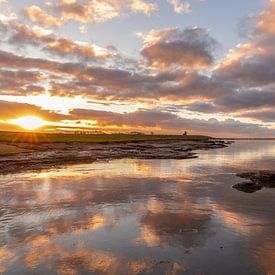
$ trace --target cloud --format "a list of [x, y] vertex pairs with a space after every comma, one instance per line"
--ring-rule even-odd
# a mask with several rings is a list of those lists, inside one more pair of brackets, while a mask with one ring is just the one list
[[60, 0], [56, 2], [47, 2], [47, 8], [49, 13], [37, 6], [33, 6], [25, 8], [24, 11], [25, 16], [32, 21], [45, 27], [54, 27], [59, 26], [70, 21], [74, 21], [82, 23], [97, 24], [126, 15], [126, 12], [142, 13], [149, 16], [158, 6], [154, 3], [149, 3], [143, 0], [91, 0], [83, 3], [75, 1]]
[[43, 70], [58, 70], [59, 63], [53, 61], [47, 60], [40, 58], [34, 58], [17, 55], [13, 53], [0, 50], [0, 64], [3, 68], [5, 67], [17, 69], [23, 68], [26, 69], [35, 69], [35, 68]]
[[60, 38], [48, 44], [44, 47], [44, 50], [57, 55], [64, 57], [64, 56], [68, 56], [86, 59], [97, 58], [106, 58], [111, 56], [106, 49], [87, 43], [81, 42], [73, 42], [65, 38]]
[[41, 7], [35, 6], [29, 6], [31, 7], [27, 7], [24, 9], [24, 13], [27, 18], [33, 22], [39, 24], [44, 27], [55, 27], [60, 26], [63, 22], [63, 20], [56, 17], [50, 15], [40, 8]]
[[15, 23], [7, 25], [7, 29], [9, 34], [8, 42], [13, 46], [21, 46], [19, 47], [26, 46], [40, 47], [43, 51], [60, 57], [73, 59], [72, 58], [80, 59], [84, 61], [107, 58], [111, 57], [114, 55], [111, 50], [106, 49], [93, 44], [88, 43], [79, 41], [72, 41], [66, 38], [58, 38], [55, 33], [47, 29], [45, 29], [36, 25], [32, 27], [26, 24], [20, 23]]
[[275, 32], [275, 23], [274, 19], [275, 15], [275, 1], [273, 0], [269, 0], [268, 5], [267, 3], [267, 8], [261, 13], [260, 14], [257, 19], [257, 30], [261, 33], [270, 33], [274, 34]]
[[56, 38], [56, 37], [53, 32], [50, 31], [45, 29], [38, 26], [31, 27], [25, 24], [19, 23], [17, 23], [9, 26], [11, 31], [11, 36], [10, 34], [9, 42], [14, 45], [33, 45], [37, 46], [42, 44], [43, 43], [48, 43], [53, 42]]
[[244, 117], [246, 117], [262, 121], [262, 122], [271, 123], [275, 123], [275, 112], [272, 107], [271, 109], [265, 109], [257, 111], [253, 111], [241, 113], [239, 116]]
[[90, 110], [84, 109], [75, 109], [70, 112], [70, 115], [75, 118], [80, 119], [96, 120], [99, 127], [106, 126], [104, 127], [118, 126], [137, 127], [153, 129], [154, 128], [167, 132], [176, 132], [180, 133], [185, 130], [192, 131], [192, 133], [198, 133], [215, 136], [219, 135], [232, 137], [235, 136], [244, 136], [249, 134], [251, 136], [271, 136], [275, 134], [275, 130], [269, 129], [258, 124], [254, 123], [246, 123], [231, 119], [227, 119], [223, 121], [219, 121], [216, 119], [203, 120], [199, 119], [189, 119], [181, 117], [171, 113], [158, 110], [150, 110], [140, 109], [134, 112], [121, 114], [112, 112]]
[[[275, 102], [274, 94], [275, 82], [275, 56], [274, 52], [275, 30], [272, 19], [275, 14], [275, 0], [270, 1], [264, 12], [254, 18], [254, 27], [247, 36], [247, 43], [240, 44], [218, 63], [216, 59], [219, 44], [205, 29], [198, 27], [160, 29], [138, 34], [143, 40], [139, 58], [130, 59], [120, 54], [117, 49], [110, 47], [102, 48], [96, 45], [58, 36], [54, 30], [46, 29], [58, 26], [70, 21], [76, 21], [85, 27], [87, 23], [99, 23], [131, 13], [139, 12], [148, 15], [156, 9], [155, 3], [136, 0], [127, 1], [121, 0], [85, 1], [61, 0], [46, 4], [45, 9], [34, 6], [25, 9], [25, 15], [36, 24], [30, 25], [14, 20], [0, 22], [0, 28], [3, 34], [2, 40], [18, 52], [14, 53], [0, 50], [0, 95], [19, 95], [42, 94], [46, 92], [51, 95], [70, 97], [80, 96], [88, 100], [97, 99], [113, 103], [122, 102], [126, 104], [133, 102], [147, 107], [152, 105], [151, 113], [143, 109], [125, 114], [88, 111], [81, 111], [83, 117], [98, 116], [100, 127], [108, 127], [113, 124], [117, 127], [150, 127], [172, 131], [178, 131], [181, 127], [206, 132], [210, 129], [216, 130], [224, 125], [223, 132], [236, 133], [233, 128], [244, 128], [243, 132], [252, 134], [252, 130], [269, 135], [271, 130], [260, 126], [257, 121], [267, 122], [263, 125], [273, 126], [273, 109]], [[194, 120], [176, 116], [181, 110], [198, 113], [207, 113], [207, 117], [236, 117], [236, 120], [226, 120], [222, 122], [215, 120]], [[164, 112], [155, 107], [166, 101], [170, 104], [177, 103], [179, 107], [179, 112]], [[179, 13], [184, 2], [172, 1]], [[41, 58], [35, 59], [32, 50]], [[238, 121], [255, 121], [251, 124]], [[74, 109], [69, 120], [76, 114]], [[42, 51], [44, 55], [39, 55], [38, 51]]]
[[251, 118], [261, 120], [264, 122], [271, 122], [274, 117], [272, 109], [275, 104], [275, 94], [273, 90], [246, 89], [244, 90], [232, 90], [231, 92], [225, 93], [220, 97], [217, 97], [213, 102], [197, 101], [187, 105], [186, 109], [190, 111], [213, 114], [217, 113], [230, 114], [238, 117]]
[[[269, 50], [271, 49], [255, 48], [252, 45], [250, 50], [244, 54], [242, 54], [239, 52], [232, 54], [235, 55], [241, 54], [241, 56], [236, 58], [232, 57], [227, 58], [215, 73], [221, 78], [227, 81], [233, 80], [239, 83], [240, 86], [249, 87], [266, 87], [275, 85], [275, 68], [274, 70], [275, 57], [274, 53]], [[239, 51], [241, 51], [243, 47], [239, 47]]]
[[15, 13], [12, 9], [12, 8], [6, 0], [1, 0], [0, 3], [0, 23], [4, 24], [8, 23], [17, 19], [17, 15]]
[[78, 77], [70, 82], [68, 81], [65, 83], [52, 82], [52, 94], [59, 93], [70, 95], [77, 94], [92, 98], [115, 100], [126, 100], [130, 101], [137, 100], [145, 100], [159, 96], [154, 92], [167, 82], [174, 81], [180, 76], [176, 72], [172, 73], [162, 73], [154, 75], [148, 75], [136, 73], [132, 73], [126, 70], [122, 70], [109, 68], [95, 67], [87, 67], [82, 69], [82, 74]]
[[154, 11], [156, 10], [157, 6], [155, 3], [148, 3], [142, 0], [133, 0], [130, 4], [130, 9], [136, 12], [141, 12], [145, 14], [145, 15], [149, 15]]
[[151, 73], [141, 72], [136, 71], [132, 72], [116, 68], [107, 68], [96, 66], [89, 66], [84, 63], [60, 62], [37, 58], [33, 58], [25, 57], [2, 51], [0, 51], [0, 65], [4, 67], [9, 67], [14, 69], [35, 70], [41, 70], [47, 74], [48, 90], [52, 95], [73, 96], [80, 95], [91, 98], [114, 100], [125, 100], [129, 101], [138, 100], [145, 101], [149, 99], [157, 100], [162, 99], [181, 100], [201, 98], [208, 99], [219, 98], [232, 91], [231, 84], [220, 82], [218, 80], [196, 72], [186, 73], [179, 71]]
[[58, 121], [66, 119], [68, 119], [68, 116], [54, 112], [46, 110], [42, 110], [41, 108], [31, 104], [13, 102], [0, 100], [0, 120], [8, 120], [13, 119], [24, 116], [38, 116], [46, 120], [51, 121]]
[[51, 111], [43, 110], [35, 105], [11, 102], [1, 100], [0, 103], [0, 120], [8, 120], [26, 115], [33, 115], [38, 116], [48, 121], [55, 122], [66, 121], [70, 126], [70, 122], [74, 122], [77, 120], [84, 120], [97, 121], [96, 126], [100, 129], [106, 129], [106, 130], [120, 127], [125, 130], [141, 129], [149, 131], [149, 130], [153, 130], [157, 132], [180, 133], [185, 129], [194, 134], [198, 133], [217, 136], [242, 136], [249, 135], [257, 137], [262, 136], [270, 136], [274, 135], [275, 131], [264, 127], [256, 123], [245, 123], [237, 120], [229, 119], [223, 121], [219, 121], [215, 119], [211, 119], [207, 120], [184, 118], [166, 111], [157, 110], [139, 109], [133, 112], [125, 113], [119, 113], [86, 109], [74, 109], [67, 115], [56, 113]]
[[216, 106], [212, 103], [201, 101], [195, 101], [187, 106], [186, 109], [190, 111], [206, 113], [213, 113], [217, 111]]
[[65, 1], [61, 0], [56, 3], [50, 3], [50, 8], [62, 18], [64, 22], [71, 21], [69, 20], [77, 21], [83, 23], [90, 23], [94, 24], [103, 22], [114, 18], [119, 16], [120, 6], [114, 5], [110, 2], [106, 1], [89, 1], [83, 4], [76, 1]]
[[128, 126], [157, 127], [161, 122], [175, 118], [176, 116], [170, 113], [156, 110], [139, 110], [131, 113], [123, 114], [111, 112], [103, 111], [98, 111], [86, 109], [74, 109], [69, 114], [77, 119], [84, 119], [97, 120], [99, 126], [113, 126], [111, 125], [120, 126]]
[[260, 108], [267, 107], [271, 107], [271, 108], [275, 106], [275, 95], [274, 90], [261, 90], [251, 89], [253, 90], [238, 91], [226, 96], [219, 99], [215, 102], [220, 108], [222, 110], [225, 112], [231, 112], [250, 109]]
[[144, 45], [141, 51], [142, 55], [151, 66], [164, 70], [170, 69], [174, 67], [178, 67], [191, 70], [198, 69], [207, 69], [214, 63], [214, 51], [217, 47], [218, 44], [216, 40], [211, 37], [205, 29], [194, 27], [182, 30], [178, 29], [153, 30], [145, 34], [139, 34], [144, 40]]
[[[20, 95], [28, 93], [29, 94], [36, 94], [44, 92], [44, 88], [40, 86], [39, 87], [39, 82], [45, 78], [45, 75], [40, 72], [36, 71], [16, 70], [17, 71], [9, 70], [5, 70], [1, 69], [0, 72], [0, 94], [13, 95]], [[35, 83], [36, 85], [33, 84]]]
[[143, 73], [131, 73], [126, 70], [96, 67], [89, 67], [87, 68], [82, 68], [82, 72], [81, 77], [65, 83], [52, 82], [52, 89], [50, 89], [53, 94], [71, 95], [75, 94], [92, 98], [114, 100], [141, 101], [166, 99], [174, 101], [183, 101], [194, 98], [215, 99], [223, 96], [227, 93], [232, 91], [230, 85], [226, 85], [204, 75], [196, 73], [184, 74], [181, 72], [167, 72], [150, 75], [146, 75]]
[[255, 23], [250, 35], [249, 36], [249, 41], [244, 44], [239, 44], [235, 49], [230, 51], [225, 59], [219, 65], [215, 72], [221, 79], [238, 82], [240, 86], [251, 87], [270, 87], [275, 85], [275, 71], [274, 67], [275, 61], [274, 45], [275, 39], [275, 25], [274, 21], [275, 15], [275, 0], [270, 0], [264, 12], [254, 18]]
[[209, 77], [213, 81], [219, 84], [221, 96], [215, 98], [210, 104], [206, 97], [204, 101], [197, 101], [189, 105], [187, 109], [191, 111], [196, 111], [204, 113], [214, 113], [218, 112], [226, 115], [230, 114], [235, 116], [256, 119], [265, 122], [272, 122], [273, 116], [272, 112], [268, 115], [269, 111], [274, 107], [275, 101], [275, 71], [274, 67], [275, 61], [274, 47], [275, 39], [275, 26], [274, 22], [275, 14], [275, 0], [270, 0], [267, 5], [264, 11], [250, 19], [248, 27], [251, 28], [247, 32], [248, 41], [242, 44], [238, 44], [235, 49], [229, 51], [226, 57], [220, 61]]
[[190, 3], [186, 1], [178, 0], [169, 0], [169, 1], [173, 7], [176, 14], [177, 13], [184, 13], [186, 14], [191, 12], [191, 10]]
[[[144, 0], [91, 0], [84, 2], [73, 0], [70, 1], [66, 0], [59, 0], [54, 2], [47, 2], [47, 8], [48, 12], [43, 10], [37, 6], [33, 6], [25, 8], [24, 11], [25, 16], [33, 22], [40, 24], [45, 27], [56, 27], [68, 22], [69, 21], [76, 21], [82, 23], [98, 24], [116, 18], [127, 15], [129, 13], [141, 13], [148, 16], [152, 14], [158, 8], [157, 1], [152, 2], [148, 2]], [[179, 14], [184, 13], [190, 13], [191, 11], [190, 3], [188, 1], [178, 0], [166, 0], [172, 5], [175, 12]]]
[[198, 133], [203, 133], [210, 136], [231, 137], [243, 137], [241, 136], [259, 137], [268, 136], [273, 137], [275, 133], [275, 129], [270, 129], [256, 123], [251, 123], [241, 122], [237, 120], [233, 119], [228, 119], [221, 121], [217, 121], [219, 120], [213, 118], [208, 120], [192, 119], [186, 119], [181, 118], [171, 121], [167, 124], [162, 125], [163, 129], [192, 129], [193, 132]]

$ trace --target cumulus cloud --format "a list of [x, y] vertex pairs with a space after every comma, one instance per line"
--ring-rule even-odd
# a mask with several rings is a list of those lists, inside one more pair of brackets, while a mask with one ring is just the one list
[[42, 44], [43, 43], [48, 43], [53, 42], [56, 38], [55, 34], [52, 32], [46, 29], [42, 28], [38, 26], [31, 27], [25, 24], [21, 23], [18, 23], [14, 24], [9, 26], [9, 27], [11, 34], [9, 38], [9, 42], [14, 45], [33, 45], [37, 46]]
[[12, 9], [7, 0], [1, 0], [0, 3], [0, 23], [4, 24], [8, 23], [17, 19], [17, 15], [16, 14]]
[[[59, 0], [55, 1], [47, 2], [46, 11], [39, 7], [34, 5], [24, 9], [25, 16], [32, 21], [45, 27], [57, 27], [69, 21], [75, 21], [83, 23], [88, 23], [95, 24], [100, 23], [127, 15], [129, 13], [141, 13], [148, 16], [158, 9], [157, 1], [153, 1], [149, 2], [144, 0], [90, 0], [85, 2], [81, 2], [76, 0]], [[167, 0], [172, 6], [176, 14], [177, 13], [191, 13], [191, 6], [189, 1], [181, 0]]]
[[238, 81], [240, 86], [253, 87], [260, 87], [275, 86], [275, 71], [274, 67], [275, 61], [274, 47], [275, 37], [275, 0], [270, 0], [264, 12], [254, 18], [255, 23], [254, 28], [251, 32], [248, 43], [240, 44], [235, 49], [230, 51], [226, 58], [222, 61], [215, 72], [220, 77], [226, 80], [231, 80]]
[[[159, 99], [182, 100], [193, 98], [199, 98], [212, 99], [219, 98], [232, 91], [231, 85], [219, 81], [214, 78], [196, 72], [190, 73], [185, 73], [181, 71], [164, 72], [160, 72], [153, 74], [145, 74], [145, 72], [133, 72], [116, 68], [107, 68], [96, 66], [90, 66], [83, 63], [75, 63], [69, 62], [65, 63], [36, 58], [29, 58], [2, 51], [0, 51], [0, 63], [3, 67], [20, 68], [26, 70], [35, 69], [39, 69], [50, 74], [48, 90], [54, 95], [70, 96], [81, 95], [90, 98], [120, 100], [140, 100], [142, 101], [150, 99], [158, 100]], [[57, 79], [52, 76], [58, 75]]]
[[274, 90], [261, 90], [253, 89], [251, 90], [244, 90], [236, 91], [233, 93], [223, 97], [217, 100], [216, 103], [220, 108], [222, 110], [225, 112], [231, 112], [243, 110], [260, 108], [267, 107], [274, 107], [275, 105], [275, 94]]
[[[229, 92], [225, 93], [220, 97], [216, 97], [212, 102], [206, 101], [200, 101], [196, 100], [186, 106], [186, 109], [192, 111], [211, 114], [217, 113], [230, 114], [239, 117], [254, 118], [260, 120], [262, 119], [263, 122], [270, 122], [273, 116], [272, 108], [274, 107], [275, 103], [275, 95], [274, 90], [248, 89], [244, 90], [240, 90], [236, 89]], [[270, 116], [267, 114], [270, 113]]]
[[68, 56], [86, 59], [93, 58], [106, 58], [111, 56], [111, 54], [105, 49], [98, 46], [87, 43], [77, 41], [75, 42], [71, 41], [68, 39], [64, 38], [60, 38], [47, 44], [44, 48], [44, 50], [48, 51], [48, 52], [62, 56]]
[[[171, 90], [161, 90], [163, 84], [173, 82], [180, 82], [184, 78], [181, 74], [166, 72], [153, 76], [134, 74], [122, 70], [101, 68], [97, 67], [81, 66], [77, 63], [61, 63], [40, 59], [28, 58], [4, 52], [0, 52], [0, 64], [6, 66], [20, 67], [26, 71], [19, 76], [17, 77], [11, 73], [5, 72], [4, 79], [10, 74], [10, 78], [26, 79], [26, 84], [29, 80], [35, 82], [35, 77], [39, 80], [42, 76], [27, 71], [29, 68], [36, 68], [60, 75], [69, 76], [75, 78], [74, 86], [68, 81], [59, 82], [60, 86], [51, 86], [54, 88], [53, 93], [62, 93], [62, 85], [67, 85], [63, 95], [75, 95], [80, 92], [89, 97], [103, 96], [104, 100], [109, 97], [126, 99], [128, 95], [130, 100], [139, 97], [145, 99], [149, 97], [171, 96]], [[127, 128], [141, 127], [148, 128], [152, 127], [164, 132], [173, 132], [182, 131], [182, 129], [191, 129], [195, 133], [204, 133], [210, 135], [216, 132], [224, 136], [228, 135], [232, 136], [250, 134], [261, 136], [265, 135], [272, 136], [275, 131], [264, 127], [256, 123], [245, 123], [235, 120], [231, 120], [219, 121], [214, 119], [209, 120], [186, 119], [169, 112], [164, 112], [156, 109], [148, 110], [141, 109], [134, 112], [124, 114], [83, 109], [76, 109], [71, 111], [66, 120], [94, 120], [98, 121], [98, 127], [106, 128], [114, 126], [118, 127], [122, 126]], [[272, 92], [266, 92], [267, 100], [263, 102], [265, 97], [261, 97], [258, 91], [247, 91], [246, 96], [241, 102], [238, 94], [224, 95], [216, 102], [217, 106], [213, 106], [210, 102], [207, 106], [198, 106], [199, 102], [195, 105], [190, 107], [196, 108], [200, 111], [204, 110], [211, 113], [211, 108], [218, 107], [225, 112], [240, 111], [247, 107], [251, 103], [255, 107], [264, 105], [272, 104], [273, 96]], [[185, 92], [187, 94], [180, 94], [180, 89], [173, 95], [179, 99], [186, 98], [189, 92], [191, 97], [198, 94], [209, 93], [204, 89], [209, 81], [209, 92], [213, 90], [213, 79], [206, 76], [195, 75], [197, 77], [191, 77], [192, 81], [189, 80], [189, 89], [187, 85]], [[250, 101], [250, 94], [255, 93], [255, 99]], [[201, 76], [204, 80], [201, 85], [197, 86]], [[216, 92], [212, 95], [216, 97], [215, 93], [220, 93], [217, 85]], [[190, 82], [195, 87], [192, 92]], [[22, 115], [21, 109], [16, 107]], [[149, 94], [152, 89], [155, 93]], [[158, 94], [160, 90], [164, 94]], [[95, 87], [99, 87], [98, 91]], [[139, 92], [143, 89], [143, 93]]]
[[[40, 86], [39, 85], [40, 81], [44, 79], [45, 76], [40, 72], [36, 71], [19, 70], [13, 71], [15, 70], [7, 70], [1, 69], [0, 72], [0, 94], [9, 95], [20, 95], [28, 93], [29, 94], [38, 94], [44, 92], [44, 88]], [[33, 84], [35, 83], [36, 85]]]
[[211, 113], [218, 112], [231, 115], [250, 118], [259, 120], [263, 122], [272, 122], [273, 115], [270, 111], [274, 107], [275, 101], [275, 94], [274, 90], [275, 86], [275, 56], [274, 52], [275, 32], [275, 0], [270, 0], [262, 13], [253, 17], [247, 26], [250, 28], [247, 32], [247, 42], [242, 44], [237, 45], [235, 49], [230, 50], [225, 58], [219, 62], [209, 78], [219, 84], [220, 91], [223, 91], [220, 97], [213, 98], [213, 102], [209, 104], [209, 100], [203, 101], [196, 101], [186, 108], [192, 111]]
[[26, 57], [9, 52], [0, 50], [0, 63], [1, 67], [11, 68], [18, 69], [22, 68], [27, 69], [35, 69], [35, 68], [43, 70], [57, 70], [59, 65], [61, 65], [57, 62], [47, 60], [40, 58], [36, 58]]
[[169, 1], [173, 7], [175, 12], [178, 13], [190, 13], [191, 11], [191, 7], [189, 2], [180, 0], [169, 0]]
[[273, 0], [269, 0], [269, 2], [266, 9], [257, 17], [257, 31], [258, 29], [260, 33], [270, 33], [274, 34], [275, 32], [275, 20], [274, 22], [275, 16], [275, 1]]
[[141, 12], [145, 14], [146, 15], [150, 15], [155, 9], [156, 11], [157, 5], [154, 3], [148, 3], [142, 0], [133, 0], [130, 4], [131, 11], [132, 10], [136, 12]]
[[70, 95], [77, 94], [92, 98], [114, 100], [141, 101], [166, 99], [174, 101], [183, 101], [194, 98], [208, 99], [215, 99], [224, 96], [227, 92], [231, 92], [231, 87], [226, 85], [206, 76], [197, 73], [187, 74], [183, 74], [179, 72], [171, 72], [160, 73], [153, 75], [147, 75], [139, 73], [131, 73], [125, 70], [96, 67], [91, 67], [87, 68], [82, 68], [81, 80], [80, 78], [64, 83], [52, 82], [52, 94]]
[[56, 27], [61, 25], [63, 20], [56, 17], [52, 16], [37, 6], [31, 6], [24, 9], [24, 13], [27, 18], [33, 22], [45, 27]]
[[149, 64], [154, 67], [165, 70], [174, 67], [179, 67], [190, 70], [199, 69], [207, 69], [214, 63], [214, 51], [217, 47], [218, 44], [216, 40], [212, 38], [206, 30], [198, 27], [193, 27], [182, 30], [178, 29], [153, 30], [148, 33], [143, 34], [139, 34], [144, 40], [144, 45], [141, 51], [142, 56], [146, 59]]
[[40, 24], [47, 27], [54, 27], [59, 26], [69, 21], [76, 21], [82, 23], [86, 23], [95, 24], [100, 23], [123, 16], [130, 12], [138, 12], [149, 16], [158, 6], [154, 3], [150, 3], [143, 0], [91, 0], [83, 3], [75, 0], [75, 1], [60, 0], [56, 2], [47, 2], [47, 8], [48, 12], [43, 10], [37, 6], [28, 7], [24, 9], [25, 16], [33, 22]]
[[213, 113], [217, 111], [216, 106], [212, 103], [201, 101], [195, 100], [197, 101], [193, 102], [186, 107], [187, 110], [196, 112], [209, 113]]
[[112, 51], [96, 45], [85, 42], [77, 41], [73, 41], [69, 39], [65, 38], [59, 38], [53, 31], [40, 27], [36, 25], [32, 27], [26, 24], [22, 23], [13, 22], [13, 23], [6, 25], [6, 29], [5, 31], [8, 37], [7, 42], [11, 45], [21, 49], [27, 46], [39, 47], [43, 51], [60, 57], [72, 59], [72, 58], [79, 59], [83, 61], [88, 61], [113, 57], [117, 54]]
[[64, 83], [52, 82], [52, 87], [51, 92], [54, 94], [71, 95], [76, 94], [91, 98], [114, 100], [125, 100], [130, 101], [139, 100], [143, 101], [160, 96], [156, 92], [166, 83], [175, 81], [180, 76], [176, 73], [162, 73], [155, 75], [149, 75], [134, 73], [124, 70], [96, 67], [90, 67], [88, 68], [82, 68], [82, 75], [71, 81]]

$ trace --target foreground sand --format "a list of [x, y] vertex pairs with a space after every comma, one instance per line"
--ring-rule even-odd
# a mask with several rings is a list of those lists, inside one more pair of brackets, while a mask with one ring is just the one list
[[[229, 142], [213, 139], [205, 139], [201, 140], [169, 140], [149, 141], [110, 143], [106, 144], [98, 143], [48, 143], [35, 145], [31, 145], [33, 150], [15, 155], [0, 156], [0, 174], [5, 174], [21, 172], [29, 170], [37, 170], [46, 169], [71, 164], [90, 163], [99, 160], [106, 160], [126, 158], [151, 159], [185, 159], [198, 157], [194, 151], [197, 150], [203, 150], [226, 147]], [[31, 144], [23, 144], [19, 144], [20, 148], [29, 148]]]

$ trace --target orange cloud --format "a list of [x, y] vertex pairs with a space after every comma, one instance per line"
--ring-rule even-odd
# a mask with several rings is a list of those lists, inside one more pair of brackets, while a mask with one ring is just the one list
[[35, 105], [19, 103], [0, 100], [0, 120], [4, 120], [5, 121], [17, 118], [23, 116], [38, 116], [46, 120], [55, 121], [59, 121], [65, 119], [69, 118], [68, 117], [67, 115], [59, 114], [51, 111], [43, 110]]
[[257, 27], [261, 32], [268, 33], [275, 33], [275, 1], [273, 0], [269, 0], [269, 2], [265, 11], [260, 14], [257, 19]]
[[37, 6], [32, 6], [24, 9], [24, 13], [27, 18], [33, 22], [41, 25], [47, 27], [55, 27], [60, 26], [63, 22], [63, 20], [50, 15]]
[[146, 15], [150, 15], [157, 7], [157, 4], [149, 3], [143, 0], [110, 0], [98, 1], [100, 0], [87, 1], [83, 3], [80, 3], [74, 0], [74, 1], [59, 0], [57, 3], [49, 2], [46, 4], [48, 9], [56, 15], [54, 16], [41, 9], [40, 7], [34, 6], [29, 7], [24, 9], [24, 12], [27, 18], [34, 22], [42, 25], [48, 27], [54, 27], [59, 26], [69, 21], [77, 21], [83, 23], [88, 23], [95, 24], [100, 23], [119, 17], [124, 16], [124, 10], [128, 10], [130, 12], [138, 12], [142, 13]]
[[274, 21], [275, 15], [275, 0], [270, 0], [264, 12], [257, 16], [255, 16], [256, 23], [253, 27], [248, 43], [240, 44], [237, 45], [236, 49], [230, 50], [226, 58], [220, 62], [215, 71], [216, 76], [217, 75], [225, 81], [237, 81], [241, 87], [253, 88], [263, 88], [274, 87], [275, 83], [275, 72], [274, 68], [275, 58], [274, 52], [275, 30], [275, 25]]
[[190, 13], [191, 11], [190, 7], [190, 3], [186, 1], [178, 0], [169, 0], [169, 1], [174, 8], [174, 11], [177, 13]]
[[60, 39], [58, 39], [48, 44], [44, 49], [52, 53], [54, 53], [63, 56], [69, 55], [84, 58], [106, 58], [111, 56], [106, 49], [101, 48], [97, 46], [88, 44], [89, 43], [73, 42], [64, 38]]
[[25, 44], [39, 45], [42, 43], [48, 43], [54, 41], [56, 38], [53, 32], [50, 31], [45, 29], [38, 26], [31, 27], [25, 24], [19, 23], [18, 24], [10, 25], [11, 31], [11, 35], [9, 39], [9, 42], [13, 44]]

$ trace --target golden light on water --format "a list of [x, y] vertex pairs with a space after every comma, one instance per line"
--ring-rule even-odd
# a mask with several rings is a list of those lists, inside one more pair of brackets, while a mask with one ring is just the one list
[[35, 130], [41, 127], [46, 125], [47, 123], [48, 122], [38, 117], [34, 116], [24, 116], [26, 117], [22, 117], [15, 119], [10, 120], [9, 123], [17, 125], [27, 130]]

